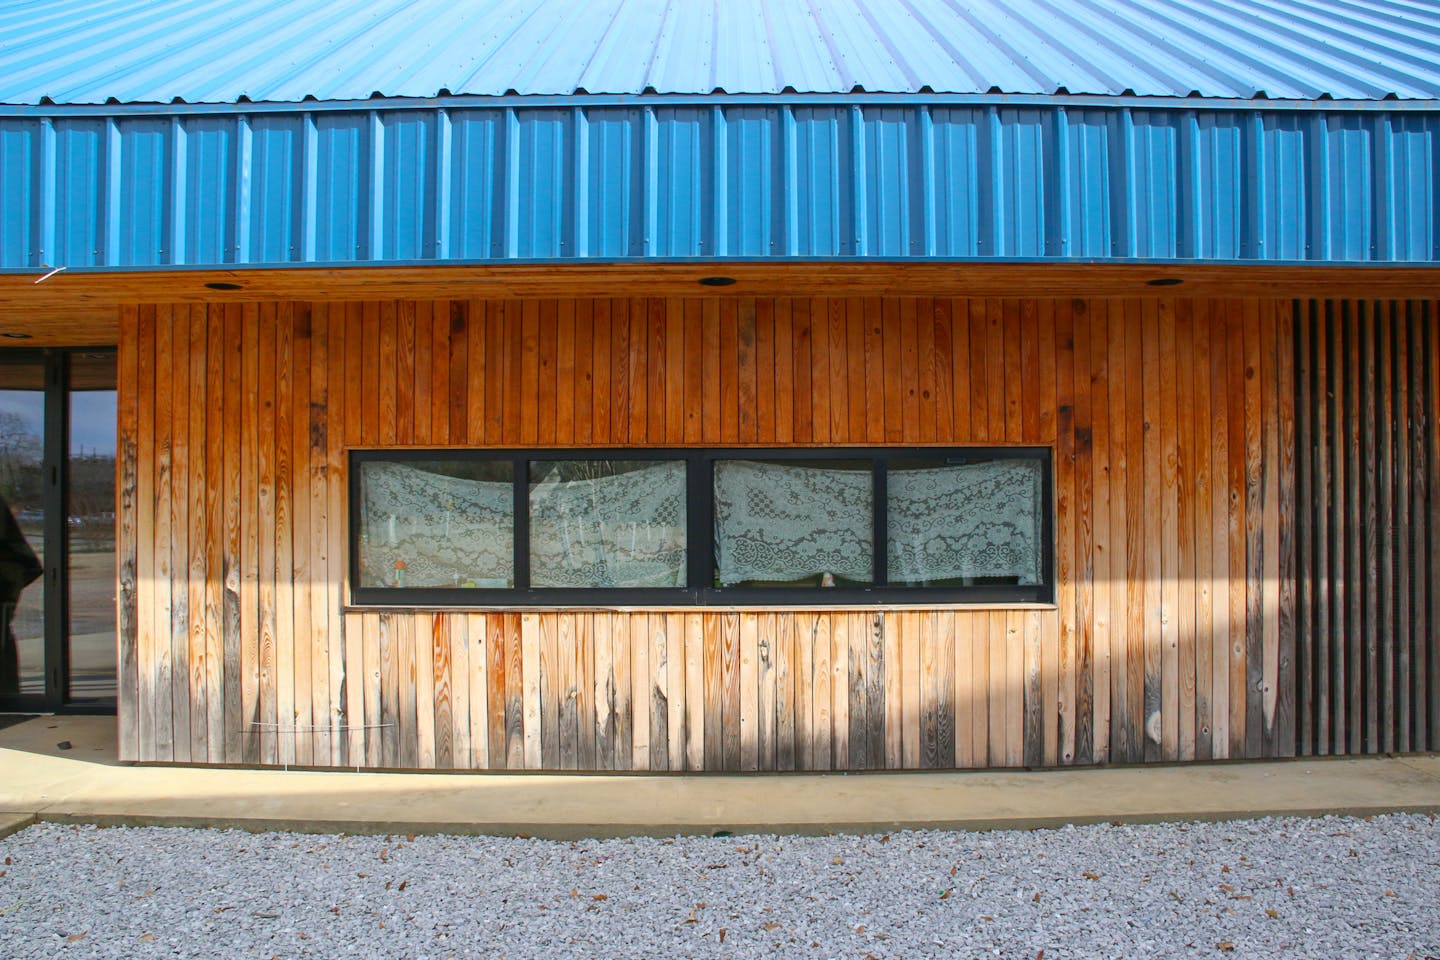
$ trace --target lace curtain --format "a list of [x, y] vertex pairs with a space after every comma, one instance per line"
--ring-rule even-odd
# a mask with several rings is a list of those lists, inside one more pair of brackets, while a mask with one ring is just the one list
[[[636, 462], [575, 461], [547, 465], [550, 475], [532, 484], [530, 491], [531, 582], [537, 587], [607, 588], [682, 587], [686, 585], [686, 467], [684, 461]], [[579, 468], [607, 474], [575, 479], [557, 479], [559, 473]]]
[[509, 481], [478, 480], [449, 476], [426, 469], [424, 464], [366, 461], [361, 472], [363, 514], [359, 545], [362, 587], [481, 587], [504, 588], [513, 586], [513, 487]]
[[893, 471], [888, 474], [888, 572], [891, 583], [921, 584], [948, 581], [997, 581], [1030, 586], [1041, 582], [1041, 503], [1043, 491], [1041, 464], [1032, 460], [998, 460]]
[[798, 463], [780, 464], [725, 459], [715, 464], [715, 546], [718, 580], [722, 587], [748, 582], [787, 583], [830, 576], [860, 583], [871, 582], [873, 549], [872, 480], [870, 469], [849, 470]]

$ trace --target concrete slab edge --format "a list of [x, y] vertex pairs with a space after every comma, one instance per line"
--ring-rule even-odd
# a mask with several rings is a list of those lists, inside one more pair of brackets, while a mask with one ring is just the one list
[[0, 839], [3, 839], [32, 825], [38, 821], [38, 817], [31, 813], [20, 813], [0, 812]]
[[782, 835], [809, 836], [882, 834], [910, 830], [973, 831], [1057, 829], [1069, 825], [1181, 822], [1218, 822], [1276, 817], [1315, 818], [1327, 816], [1369, 816], [1393, 813], [1440, 815], [1440, 802], [1430, 803], [1256, 810], [1252, 809], [1152, 812], [1108, 816], [980, 818], [909, 821], [802, 822], [780, 823], [679, 823], [667, 824], [475, 822], [320, 820], [314, 819], [207, 817], [43, 811], [16, 829], [38, 821], [106, 827], [169, 827], [240, 830], [253, 833], [282, 832], [306, 834], [503, 836], [563, 841], [634, 837]]

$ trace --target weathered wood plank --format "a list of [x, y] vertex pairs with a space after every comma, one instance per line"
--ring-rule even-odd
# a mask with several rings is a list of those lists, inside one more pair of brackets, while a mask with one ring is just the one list
[[614, 770], [615, 706], [616, 691], [611, 640], [611, 614], [602, 610], [592, 616], [592, 636], [594, 672], [594, 713], [593, 717], [596, 770]]
[[740, 713], [742, 676], [740, 672], [740, 613], [724, 613], [720, 617], [720, 635], [719, 710], [707, 713], [706, 721], [716, 721], [719, 726], [720, 754], [720, 770], [740, 770], [740, 761], [743, 719]]
[[691, 771], [705, 770], [707, 738], [706, 709], [709, 685], [706, 681], [705, 670], [708, 664], [705, 637], [706, 616], [697, 611], [686, 612], [684, 641], [685, 657], [685, 769]]
[[1161, 610], [1160, 628], [1161, 634], [1161, 757], [1167, 760], [1180, 759], [1181, 709], [1179, 615], [1181, 568], [1179, 534], [1180, 481], [1181, 471], [1178, 420], [1178, 358], [1176, 354], [1176, 306], [1173, 300], [1161, 299], [1158, 318], [1160, 389], [1159, 425], [1161, 466], [1160, 471], [1161, 494], [1160, 498]]
[[611, 620], [611, 667], [615, 673], [615, 736], [612, 741], [615, 758], [612, 763], [616, 770], [629, 770], [634, 757], [635, 737], [635, 688], [631, 680], [631, 615], [627, 613], [615, 613]]
[[738, 742], [737, 769], [747, 771], [758, 770], [760, 762], [759, 717], [759, 677], [757, 616], [753, 614], [736, 615], [737, 649], [738, 715], [730, 722], [737, 728]]
[[777, 641], [777, 612], [767, 611], [758, 615], [755, 631], [757, 685], [756, 706], [756, 754], [757, 768], [764, 771], [775, 770], [777, 761], [777, 708], [778, 682]]
[[542, 641], [539, 615], [526, 613], [520, 616], [520, 656], [521, 704], [523, 712], [523, 753], [519, 763], [511, 765], [510, 769], [542, 769], [545, 765], [542, 741]]
[[[1162, 512], [1163, 488], [1163, 451], [1161, 421], [1161, 320], [1158, 302], [1148, 300], [1143, 303], [1142, 366], [1143, 454], [1143, 496], [1141, 516], [1148, 529], [1157, 529]], [[1143, 759], [1148, 761], [1162, 759], [1162, 625], [1164, 618], [1162, 584], [1163, 574], [1161, 544], [1148, 537], [1144, 545], [1144, 641], [1143, 718], [1144, 742]]]
[[847, 614], [835, 611], [830, 618], [830, 654], [831, 752], [831, 769], [842, 770], [850, 767], [850, 729], [848, 685], [849, 627]]
[[1195, 757], [1210, 760], [1214, 754], [1213, 686], [1215, 649], [1213, 604], [1214, 598], [1213, 562], [1212, 473], [1213, 452], [1211, 426], [1215, 404], [1211, 392], [1210, 317], [1208, 301], [1193, 304], [1192, 347], [1194, 362], [1192, 417], [1193, 442], [1191, 460], [1194, 569], [1195, 733]]
[[1095, 572], [1096, 558], [1101, 548], [1096, 542], [1096, 529], [1102, 527], [1108, 518], [1097, 515], [1098, 502], [1095, 487], [1096, 462], [1094, 444], [1096, 421], [1106, 411], [1095, 407], [1098, 395], [1094, 387], [1096, 372], [1092, 359], [1092, 331], [1095, 321], [1089, 301], [1077, 299], [1072, 302], [1075, 383], [1073, 390], [1074, 424], [1073, 513], [1075, 522], [1074, 561], [1075, 600], [1075, 759], [1079, 764], [1095, 761], [1096, 730], [1095, 726], [1096, 654], [1101, 617], [1095, 596]]
[[1178, 643], [1178, 757], [1183, 760], [1193, 760], [1196, 755], [1197, 723], [1197, 647], [1195, 504], [1197, 496], [1195, 485], [1195, 366], [1193, 350], [1193, 303], [1186, 298], [1176, 302], [1175, 319], [1175, 345], [1187, 358], [1177, 364], [1176, 459], [1178, 590], [1174, 616]]
[[[1055, 317], [1056, 361], [1056, 417], [1057, 443], [1055, 455], [1056, 521], [1056, 554], [1055, 561], [1056, 595], [1059, 612], [1058, 701], [1058, 751], [1060, 764], [1071, 764], [1077, 759], [1077, 703], [1079, 691], [1077, 672], [1077, 590], [1078, 560], [1076, 534], [1078, 505], [1076, 497], [1076, 432], [1074, 388], [1076, 367], [1073, 304], [1066, 300], [1057, 305]], [[976, 760], [986, 754], [977, 751]]]
[[1295, 311], [1292, 304], [1272, 301], [1275, 323], [1274, 366], [1276, 373], [1276, 424], [1273, 443], [1277, 448], [1272, 489], [1276, 495], [1270, 511], [1275, 549], [1274, 563], [1271, 567], [1275, 591], [1276, 649], [1273, 734], [1269, 752], [1275, 756], [1293, 756], [1296, 751], [1296, 499], [1295, 492], [1296, 462], [1294, 333]]

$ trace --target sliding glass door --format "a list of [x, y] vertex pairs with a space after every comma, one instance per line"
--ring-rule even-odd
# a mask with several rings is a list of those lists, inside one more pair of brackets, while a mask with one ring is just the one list
[[116, 364], [113, 350], [0, 350], [0, 710], [108, 709], [115, 700], [115, 536]]

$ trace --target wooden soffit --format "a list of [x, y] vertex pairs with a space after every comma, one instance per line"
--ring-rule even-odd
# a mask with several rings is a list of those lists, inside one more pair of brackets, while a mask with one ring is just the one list
[[185, 270], [27, 272], [0, 274], [0, 334], [29, 333], [29, 339], [2, 339], [0, 346], [83, 345], [115, 343], [120, 305], [145, 303], [233, 303], [277, 300], [344, 301], [387, 299], [521, 299], [544, 298], [810, 296], [865, 297], [928, 296], [979, 297], [1115, 297], [1440, 299], [1440, 265], [1265, 265], [1117, 263], [985, 263], [920, 260], [899, 262], [689, 262], [551, 263], [271, 269]]

